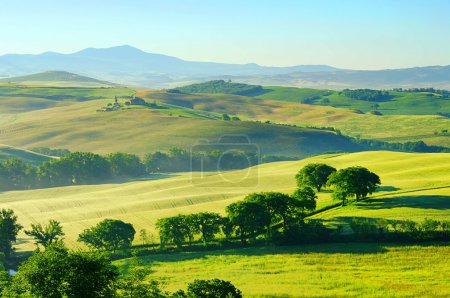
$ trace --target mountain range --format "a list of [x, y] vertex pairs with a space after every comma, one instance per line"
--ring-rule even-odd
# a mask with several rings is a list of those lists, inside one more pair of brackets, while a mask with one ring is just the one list
[[71, 72], [117, 83], [153, 88], [169, 88], [174, 86], [214, 79], [226, 79], [255, 84], [339, 89], [348, 88], [370, 88], [423, 87], [450, 88], [450, 66], [435, 66], [373, 71], [340, 69], [326, 65], [301, 65], [289, 67], [268, 67], [252, 63], [246, 64], [231, 64], [208, 62], [187, 61], [174, 57], [158, 54], [148, 53], [133, 47], [126, 45], [101, 49], [89, 48], [70, 54], [64, 54], [53, 52], [46, 52], [38, 55], [22, 54], [9, 54], [0, 56], [0, 76], [4, 78], [27, 75], [40, 72], [55, 70]]

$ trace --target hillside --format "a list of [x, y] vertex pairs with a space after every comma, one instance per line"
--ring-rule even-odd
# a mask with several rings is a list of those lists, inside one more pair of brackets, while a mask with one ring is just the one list
[[51, 157], [24, 149], [20, 149], [8, 146], [2, 145], [0, 143], [0, 161], [10, 158], [16, 158], [28, 163], [35, 164], [40, 164], [46, 161], [51, 159]]
[[45, 72], [39, 73], [23, 76], [12, 77], [1, 79], [0, 78], [0, 82], [7, 83], [12, 83], [29, 85], [52, 86], [77, 87], [110, 87], [116, 85], [111, 83], [76, 74], [63, 71], [47, 71]]
[[[376, 201], [365, 206], [354, 205], [329, 211], [322, 216], [332, 224], [336, 221], [341, 221], [341, 213], [374, 218], [381, 216], [390, 219], [407, 219], [420, 220], [427, 217], [450, 219], [448, 212], [450, 197], [450, 166], [448, 162], [449, 154], [414, 154], [387, 152], [362, 152], [360, 153], [326, 155], [293, 162], [281, 162], [264, 164], [249, 170], [233, 171], [219, 174], [209, 173], [202, 179], [193, 181], [190, 173], [171, 175], [154, 175], [142, 180], [111, 184], [62, 187], [47, 189], [5, 192], [0, 194], [1, 206], [14, 209], [18, 215], [21, 223], [26, 227], [35, 222], [44, 222], [50, 219], [59, 220], [63, 224], [68, 245], [74, 246], [78, 233], [85, 228], [95, 224], [103, 218], [118, 218], [132, 223], [137, 230], [144, 228], [154, 232], [154, 224], [158, 218], [177, 214], [205, 211], [224, 212], [225, 206], [249, 193], [259, 191], [277, 191], [292, 192], [295, 187], [294, 177], [297, 171], [305, 165], [312, 162], [324, 162], [338, 168], [359, 165], [369, 168], [381, 177], [382, 185], [379, 192], [375, 193]], [[333, 204], [329, 192], [319, 193], [318, 208]], [[23, 249], [33, 249], [29, 239], [22, 234], [19, 247]], [[237, 185], [229, 182], [241, 181]]]
[[[274, 99], [268, 99], [262, 98], [264, 95], [254, 97], [242, 96], [231, 94], [180, 94], [156, 91], [138, 90], [138, 95], [148, 100], [178, 105], [204, 111], [236, 115], [243, 119], [249, 120], [270, 121], [278, 123], [296, 124], [302, 126], [327, 127], [333, 127], [341, 130], [343, 134], [366, 139], [373, 139], [392, 142], [423, 141], [430, 145], [436, 145], [450, 147], [450, 134], [439, 133], [450, 129], [450, 118], [436, 115], [389, 115], [377, 116], [369, 113], [361, 114], [347, 107], [336, 108], [331, 106], [324, 106], [298, 103], [303, 99], [323, 94], [326, 90], [289, 88], [281, 87], [270, 87], [273, 92]], [[442, 103], [450, 102], [450, 100], [442, 101]], [[410, 107], [414, 107], [413, 102]]]

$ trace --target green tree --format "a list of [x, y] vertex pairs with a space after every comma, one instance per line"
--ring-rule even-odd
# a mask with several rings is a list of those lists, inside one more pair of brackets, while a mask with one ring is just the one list
[[106, 158], [110, 165], [111, 171], [112, 176], [120, 176], [139, 177], [145, 173], [145, 168], [141, 161], [139, 157], [133, 154], [130, 154], [118, 152], [116, 153], [107, 154]]
[[115, 292], [114, 287], [114, 283], [118, 276], [117, 268], [113, 266], [108, 258], [102, 255], [83, 252], [72, 252], [59, 245], [51, 245], [46, 250], [36, 252], [19, 266], [18, 273], [12, 278], [12, 283], [5, 291], [7, 297], [67, 298], [73, 298], [84, 297], [88, 298], [105, 297], [113, 297]]
[[17, 236], [19, 232], [23, 227], [17, 223], [17, 217], [11, 209], [1, 209], [0, 214], [0, 253], [3, 253], [7, 257], [9, 257], [13, 251], [12, 244], [17, 241]]
[[334, 185], [335, 187], [333, 194], [333, 198], [341, 200], [344, 206], [345, 202], [348, 197], [355, 196], [356, 201], [366, 198], [368, 194], [372, 194], [381, 183], [379, 176], [372, 172], [370, 172], [367, 168], [356, 166], [339, 170], [331, 175], [328, 182], [329, 185]]
[[44, 163], [38, 167], [37, 175], [43, 186], [47, 185], [54, 186], [61, 185], [84, 184], [88, 184], [93, 183], [99, 180], [103, 180], [109, 178], [111, 174], [110, 166], [107, 160], [103, 156], [88, 152], [75, 152], [61, 157], [60, 159], [55, 159]]
[[166, 154], [158, 151], [158, 152], [147, 154], [144, 158], [144, 165], [148, 173], [152, 173], [163, 172], [168, 171], [169, 163], [169, 156]]
[[236, 228], [237, 233], [240, 237], [242, 244], [245, 244], [247, 239], [251, 238], [255, 238], [265, 232], [267, 226], [269, 226], [271, 220], [269, 212], [267, 210], [266, 206], [258, 202], [248, 201], [241, 201], [230, 204], [226, 208], [227, 215], [231, 222]]
[[296, 201], [295, 203], [297, 208], [299, 208], [302, 213], [304, 213], [307, 211], [314, 211], [316, 208], [316, 204], [317, 196], [312, 188], [308, 186], [304, 186], [306, 187], [300, 187], [295, 190], [292, 196]]
[[181, 248], [184, 241], [186, 237], [186, 234], [184, 230], [184, 221], [182, 216], [175, 216], [173, 217], [161, 218], [157, 220], [156, 225], [157, 229], [159, 230], [161, 247], [164, 247], [167, 243], [171, 243], [175, 244], [179, 248]]
[[196, 280], [193, 282], [188, 284], [187, 297], [206, 298], [241, 298], [242, 294], [240, 290], [235, 287], [231, 282], [218, 279], [213, 279], [209, 280]]
[[325, 164], [318, 163], [314, 164], [309, 164], [304, 167], [299, 171], [295, 177], [299, 187], [306, 186], [310, 186], [316, 188], [319, 193], [321, 188], [326, 185], [327, 181], [329, 177], [332, 173], [336, 172], [336, 169], [332, 167]]
[[198, 229], [201, 234], [201, 238], [204, 244], [205, 245], [214, 238], [215, 234], [219, 232], [222, 221], [222, 217], [219, 214], [210, 212], [201, 212], [203, 213], [194, 214], [195, 219], [197, 226], [198, 224]]
[[82, 242], [91, 247], [98, 249], [104, 249], [108, 251], [112, 251], [114, 255], [118, 249], [126, 249], [130, 247], [134, 239], [135, 234], [135, 230], [132, 224], [123, 222], [122, 220], [106, 219], [97, 224], [97, 225], [83, 231], [79, 236], [78, 241]]
[[42, 245], [43, 247], [47, 247], [50, 245], [57, 243], [61, 243], [63, 240], [61, 237], [65, 235], [59, 222], [55, 220], [50, 220], [47, 226], [43, 226], [40, 224], [31, 224], [31, 230], [25, 230], [25, 234], [34, 238], [37, 245]]

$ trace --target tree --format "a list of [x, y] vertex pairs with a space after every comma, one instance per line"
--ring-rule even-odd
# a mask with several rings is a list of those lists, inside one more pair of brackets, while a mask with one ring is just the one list
[[196, 280], [193, 282], [188, 284], [187, 297], [206, 298], [241, 298], [242, 294], [231, 282], [218, 279], [213, 279], [209, 280]]
[[175, 244], [179, 248], [181, 248], [184, 241], [186, 237], [184, 230], [184, 225], [182, 216], [175, 216], [173, 217], [161, 218], [156, 221], [156, 226], [159, 230], [161, 247], [164, 247], [166, 243], [171, 243]]
[[69, 251], [61, 245], [51, 245], [44, 251], [40, 251], [36, 252], [19, 266], [18, 273], [12, 278], [12, 283], [6, 290], [6, 297], [28, 297], [51, 298], [60, 298], [65, 297], [69, 298], [86, 297], [92, 298], [101, 297], [114, 297], [114, 283], [118, 276], [118, 272], [116, 268], [107, 257], [97, 254], [82, 252], [75, 252]]
[[145, 173], [145, 168], [137, 155], [118, 152], [116, 153], [112, 153], [106, 156], [106, 158], [110, 165], [111, 169], [111, 174], [114, 176], [120, 176], [139, 177]]
[[246, 201], [241, 201], [230, 204], [226, 208], [227, 215], [231, 222], [237, 229], [237, 233], [239, 234], [242, 244], [246, 244], [246, 239], [251, 238], [255, 238], [259, 235], [263, 234], [266, 227], [270, 225], [271, 218], [269, 213], [264, 205], [258, 202]]
[[53, 244], [63, 242], [61, 237], [65, 235], [59, 222], [55, 220], [50, 220], [47, 226], [43, 226], [40, 224], [31, 224], [31, 230], [26, 230], [25, 233], [27, 235], [35, 238], [36, 245], [42, 245], [43, 247], [47, 247]]
[[7, 257], [9, 257], [13, 251], [12, 245], [17, 239], [17, 235], [23, 227], [17, 223], [17, 217], [11, 209], [1, 209], [0, 214], [0, 253], [3, 253]]
[[135, 234], [135, 230], [132, 224], [123, 222], [122, 220], [106, 219], [99, 223], [95, 226], [85, 230], [79, 235], [78, 241], [84, 242], [87, 245], [97, 249], [104, 249], [108, 251], [112, 251], [114, 255], [118, 249], [125, 249], [130, 247], [134, 239]]
[[342, 204], [345, 205], [345, 202], [348, 197], [355, 196], [357, 201], [366, 198], [368, 194], [372, 194], [381, 183], [379, 176], [372, 172], [370, 172], [367, 168], [356, 166], [339, 170], [331, 175], [330, 176], [328, 184], [336, 186], [333, 192], [333, 197], [336, 199], [342, 200]]
[[94, 182], [97, 180], [103, 180], [109, 178], [111, 175], [110, 166], [107, 160], [103, 156], [88, 152], [75, 152], [64, 156], [59, 159], [55, 159], [44, 163], [38, 167], [38, 177], [43, 185], [50, 185], [54, 186], [61, 185], [84, 184], [89, 184]]
[[299, 171], [295, 177], [297, 181], [297, 184], [299, 187], [304, 186], [310, 186], [316, 188], [319, 193], [321, 188], [326, 185], [327, 181], [329, 177], [332, 173], [336, 172], [336, 169], [332, 167], [325, 164], [317, 163], [315, 164], [309, 164], [304, 167]]
[[169, 157], [166, 153], [157, 152], [148, 154], [144, 157], [144, 165], [148, 173], [152, 173], [161, 172], [167, 171], [169, 166]]
[[195, 219], [196, 223], [201, 234], [201, 238], [204, 244], [205, 245], [214, 238], [215, 234], [219, 232], [222, 220], [221, 216], [219, 214], [210, 212], [204, 212], [193, 215]]
[[303, 214], [307, 211], [312, 211], [316, 209], [316, 204], [317, 196], [312, 188], [308, 186], [304, 186], [306, 187], [300, 187], [295, 190], [292, 196], [296, 200], [295, 205], [300, 209]]

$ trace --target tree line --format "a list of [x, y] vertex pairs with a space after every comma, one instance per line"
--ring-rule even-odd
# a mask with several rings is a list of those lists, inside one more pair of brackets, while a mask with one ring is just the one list
[[352, 98], [358, 100], [362, 100], [374, 102], [379, 102], [388, 100], [392, 97], [389, 93], [388, 91], [377, 90], [367, 89], [345, 89], [342, 91], [338, 93], [345, 95], [347, 97]]
[[103, 156], [89, 152], [73, 152], [45, 162], [37, 166], [22, 161], [16, 158], [7, 159], [0, 162], [0, 190], [14, 190], [98, 183], [112, 178], [127, 177], [140, 177], [148, 174], [164, 172], [205, 171], [214, 171], [240, 169], [255, 165], [260, 162], [259, 157], [255, 152], [232, 151], [224, 152], [218, 149], [200, 153], [188, 151], [180, 148], [172, 148], [166, 153], [162, 152], [148, 153], [142, 161], [137, 155], [118, 152]]

